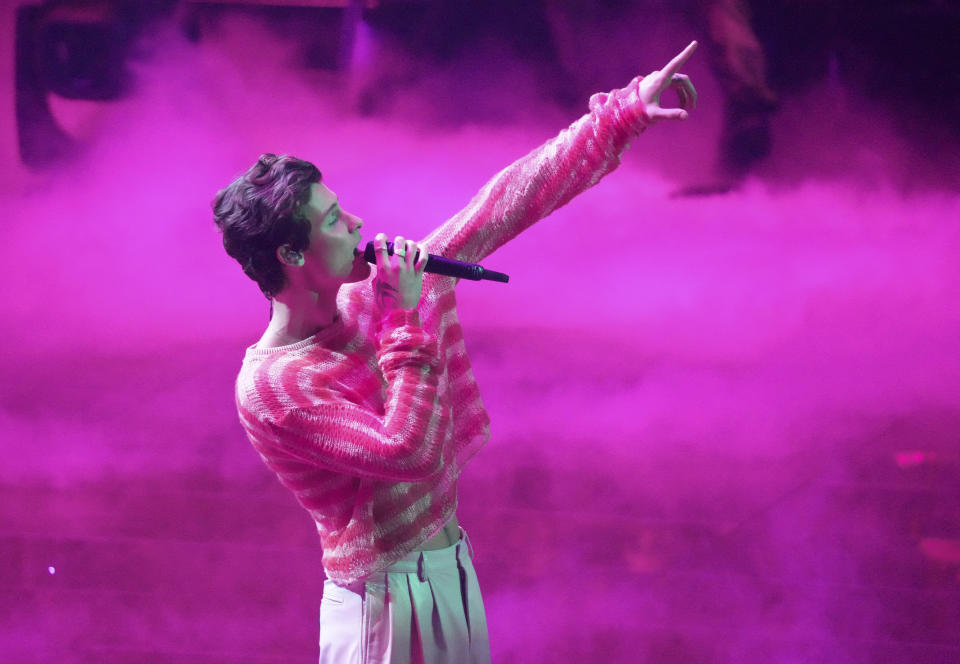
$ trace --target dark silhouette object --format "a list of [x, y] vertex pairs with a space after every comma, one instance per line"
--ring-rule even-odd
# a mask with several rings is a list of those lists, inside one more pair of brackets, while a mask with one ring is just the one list
[[24, 164], [32, 168], [42, 168], [51, 165], [71, 153], [75, 147], [74, 142], [57, 124], [51, 112], [47, 94], [53, 93], [63, 98], [102, 101], [116, 100], [128, 92], [131, 80], [125, 64], [132, 45], [141, 28], [153, 17], [164, 13], [174, 5], [170, 0], [139, 3], [114, 0], [91, 2], [72, 0], [22, 6], [16, 10], [15, 61], [15, 109], [19, 155]]

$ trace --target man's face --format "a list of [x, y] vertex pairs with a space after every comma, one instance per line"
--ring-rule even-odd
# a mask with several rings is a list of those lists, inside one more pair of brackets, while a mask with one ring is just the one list
[[370, 273], [370, 267], [356, 250], [361, 240], [360, 231], [362, 220], [340, 208], [336, 194], [322, 183], [313, 183], [311, 187], [311, 197], [302, 210], [305, 217], [311, 224], [309, 247], [303, 252], [304, 262], [301, 267], [306, 286], [318, 290], [324, 285], [348, 283], [365, 279]]

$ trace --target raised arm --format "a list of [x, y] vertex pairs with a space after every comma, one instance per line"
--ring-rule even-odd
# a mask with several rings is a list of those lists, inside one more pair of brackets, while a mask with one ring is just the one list
[[[589, 112], [552, 139], [496, 174], [480, 191], [464, 209], [429, 235], [423, 243], [433, 253], [470, 262], [478, 262], [528, 227], [565, 204], [616, 168], [630, 141], [659, 120], [683, 120], [687, 118], [687, 109], [696, 106], [696, 93], [688, 78], [678, 71], [696, 48], [696, 42], [692, 42], [663, 69], [635, 79], [622, 89], [593, 95], [589, 101]], [[681, 107], [667, 109], [660, 106], [661, 94], [669, 89], [677, 90]]]

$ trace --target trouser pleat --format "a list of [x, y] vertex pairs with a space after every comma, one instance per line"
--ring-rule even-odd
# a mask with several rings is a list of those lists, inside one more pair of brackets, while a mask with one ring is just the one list
[[[338, 587], [327, 582], [321, 613], [321, 664], [490, 664], [489, 643], [482, 599], [470, 556], [469, 543], [464, 534], [463, 540], [446, 549], [412, 553], [386, 570], [348, 587]], [[355, 660], [351, 652], [361, 655]]]

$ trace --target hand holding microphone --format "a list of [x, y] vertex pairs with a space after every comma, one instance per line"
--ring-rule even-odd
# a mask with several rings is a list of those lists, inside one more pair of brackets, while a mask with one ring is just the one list
[[[377, 266], [377, 275], [374, 281], [374, 290], [378, 305], [384, 313], [398, 308], [409, 310], [416, 308], [421, 295], [423, 274], [428, 260], [426, 252], [420, 252], [416, 242], [397, 236], [393, 243], [387, 243], [385, 234], [381, 233], [376, 235], [375, 242], [368, 243], [364, 258], [369, 262], [374, 262]], [[372, 261], [366, 254], [374, 253]], [[395, 256], [396, 260], [391, 260], [390, 256]]]
[[[506, 274], [486, 269], [479, 265], [448, 258], [427, 253], [427, 259], [424, 270], [425, 272], [435, 274], [476, 281], [487, 280], [507, 283], [510, 277]], [[379, 247], [375, 248], [375, 242], [368, 242], [362, 254], [365, 260], [369, 263], [379, 265], [378, 258], [380, 251]], [[403, 244], [403, 238], [398, 236], [396, 243], [385, 243], [388, 256], [394, 255], [394, 246]], [[377, 238], [378, 242], [381, 237], [385, 240], [386, 235], [378, 234]]]

